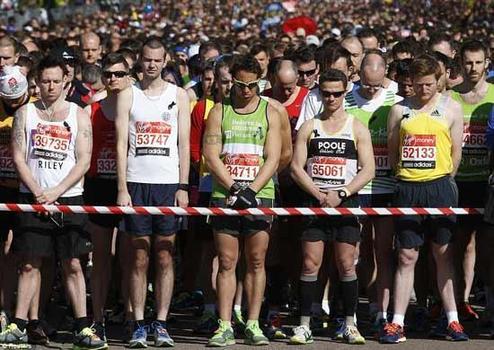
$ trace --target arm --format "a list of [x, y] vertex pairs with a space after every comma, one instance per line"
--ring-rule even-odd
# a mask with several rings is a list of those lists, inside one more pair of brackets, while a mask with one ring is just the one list
[[279, 164], [282, 142], [280, 135], [281, 131], [281, 115], [276, 109], [269, 105], [268, 104], [267, 111], [269, 124], [264, 147], [264, 162], [252, 184], [250, 186], [257, 194], [268, 182], [273, 176], [275, 174]]
[[280, 129], [282, 145], [281, 146], [281, 153], [278, 167], [277, 172], [280, 172], [286, 168], [290, 163], [292, 156], [293, 152], [291, 136], [291, 128], [288, 114], [285, 107], [279, 102], [271, 98], [268, 99], [270, 105], [277, 111], [280, 116]]
[[222, 134], [221, 130], [222, 114], [222, 108], [221, 104], [216, 104], [210, 112], [206, 123], [206, 127], [203, 139], [203, 154], [205, 158], [206, 164], [210, 172], [222, 187], [229, 190], [234, 182], [220, 157], [222, 149]]
[[387, 127], [388, 135], [387, 139], [388, 143], [387, 145], [388, 149], [388, 155], [391, 168], [396, 171], [399, 158], [399, 139], [400, 123], [402, 116], [402, 105], [395, 105], [391, 107], [388, 118], [388, 122]]
[[117, 181], [118, 193], [117, 204], [124, 206], [132, 205], [130, 196], [128, 192], [126, 175], [127, 169], [128, 137], [129, 115], [133, 97], [132, 88], [130, 87], [118, 93], [115, 120], [116, 142], [117, 164]]
[[[178, 142], [179, 164], [179, 180], [180, 184], [188, 184], [190, 165], [190, 114], [189, 101], [186, 92], [179, 87], [177, 91], [178, 109]], [[188, 192], [183, 190], [178, 190], [176, 196], [176, 203], [181, 207], [188, 207]]]
[[26, 110], [26, 106], [23, 106], [16, 112], [13, 123], [13, 127], [11, 135], [11, 147], [14, 164], [20, 180], [31, 192], [37, 198], [43, 191], [33, 176], [27, 164], [26, 159], [27, 136], [25, 130]]
[[462, 153], [463, 129], [463, 114], [462, 109], [459, 103], [450, 99], [449, 106], [450, 111], [447, 115], [451, 118], [451, 122], [450, 131], [452, 144], [451, 151], [452, 161], [453, 165], [453, 169], [451, 175], [453, 178], [456, 174], [461, 161]]
[[310, 194], [321, 202], [325, 195], [314, 183], [304, 168], [307, 161], [307, 144], [313, 129], [313, 121], [309, 120], [303, 124], [298, 133], [296, 138], [293, 156], [290, 169], [291, 169], [291, 175], [293, 179], [305, 192]]
[[357, 174], [346, 187], [350, 194], [355, 194], [360, 190], [375, 177], [375, 162], [371, 138], [370, 132], [366, 126], [358, 120], [354, 119], [354, 130], [357, 148], [358, 162], [360, 169]]
[[36, 196], [39, 203], [52, 204], [68, 190], [80, 181], [89, 169], [91, 160], [93, 139], [92, 128], [90, 117], [85, 110], [79, 108], [77, 116], [78, 130], [75, 142], [76, 164], [62, 181], [56, 186], [52, 188], [45, 189], [40, 196]]

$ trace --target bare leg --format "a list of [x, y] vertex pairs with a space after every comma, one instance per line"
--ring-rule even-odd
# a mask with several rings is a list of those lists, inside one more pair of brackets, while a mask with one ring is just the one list
[[151, 246], [150, 237], [131, 237], [133, 252], [131, 261], [129, 285], [130, 293], [130, 300], [134, 316], [134, 320], [144, 320], [144, 311], [146, 298], [147, 284], [147, 273], [149, 265], [149, 254]]
[[42, 259], [38, 257], [26, 257], [22, 266], [18, 282], [17, 304], [16, 307], [15, 317], [20, 319], [27, 320], [31, 305], [33, 308], [31, 315], [34, 319], [38, 319], [38, 305], [34, 305], [35, 300], [39, 302], [39, 295], [41, 283], [41, 276], [40, 271]]
[[376, 289], [377, 295], [378, 311], [387, 312], [390, 299], [390, 293], [393, 281], [393, 243], [394, 227], [392, 218], [383, 217], [381, 218], [374, 218], [375, 234], [374, 244], [376, 263], [377, 276], [376, 281]]
[[219, 268], [217, 278], [217, 291], [219, 315], [220, 319], [226, 321], [231, 321], [232, 306], [236, 288], [236, 282], [235, 269], [237, 264], [238, 258], [239, 243], [237, 238], [227, 234], [219, 233], [215, 233], [214, 237], [219, 261]]
[[245, 237], [245, 247], [244, 247], [246, 262], [246, 273], [244, 283], [248, 304], [248, 320], [257, 320], [258, 321], [266, 283], [265, 263], [265, 259], [269, 241], [269, 234], [263, 230], [254, 234]]
[[411, 248], [413, 249], [399, 249], [399, 260], [397, 270], [395, 276], [394, 299], [394, 314], [405, 316], [409, 302], [411, 293], [413, 286], [415, 265], [418, 259], [418, 250]]
[[154, 246], [156, 261], [156, 272], [155, 280], [157, 315], [157, 320], [166, 321], [173, 291], [174, 279], [174, 269], [173, 260], [175, 235], [168, 236], [155, 236]]
[[456, 312], [456, 307], [453, 283], [454, 273], [454, 268], [452, 262], [452, 247], [449, 245], [444, 245], [440, 246], [435, 243], [432, 243], [432, 251], [436, 262], [437, 270], [437, 283], [445, 311], [448, 312]]
[[81, 318], [87, 316], [86, 302], [86, 286], [83, 272], [80, 260], [77, 258], [70, 258], [72, 259], [67, 259], [62, 262], [63, 271], [65, 276], [66, 290], [70, 301], [72, 305], [75, 318]]

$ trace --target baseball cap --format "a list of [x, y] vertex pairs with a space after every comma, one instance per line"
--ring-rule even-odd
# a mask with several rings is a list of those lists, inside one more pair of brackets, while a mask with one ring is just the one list
[[4, 66], [0, 71], [0, 97], [7, 99], [16, 99], [22, 97], [26, 92], [28, 87], [28, 83], [26, 78], [21, 72], [19, 66]]
[[318, 37], [314, 35], [308, 35], [306, 38], [306, 44], [309, 45], [314, 45], [318, 46], [320, 45], [320, 41]]

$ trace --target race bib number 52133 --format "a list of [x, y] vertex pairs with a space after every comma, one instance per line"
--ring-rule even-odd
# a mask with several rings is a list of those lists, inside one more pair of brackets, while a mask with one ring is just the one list
[[406, 135], [403, 139], [401, 150], [401, 159], [403, 168], [430, 169], [434, 169], [436, 166], [436, 135]]

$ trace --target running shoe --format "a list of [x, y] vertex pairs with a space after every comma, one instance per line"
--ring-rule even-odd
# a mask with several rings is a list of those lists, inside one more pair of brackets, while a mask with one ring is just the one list
[[346, 326], [345, 319], [343, 318], [337, 318], [336, 317], [335, 322], [336, 327], [335, 334], [333, 337], [334, 340], [338, 340], [339, 341], [343, 340]]
[[217, 318], [215, 314], [209, 311], [205, 311], [199, 321], [195, 329], [194, 329], [196, 333], [203, 334], [212, 334], [218, 327], [218, 322]]
[[394, 323], [387, 323], [384, 328], [383, 333], [383, 335], [379, 338], [379, 342], [385, 344], [392, 344], [396, 343], [405, 342], [406, 338], [404, 334], [404, 330], [402, 326], [398, 324]]
[[267, 323], [266, 331], [266, 335], [267, 335], [269, 339], [286, 339], [287, 337], [282, 328], [281, 315], [277, 313], [272, 315], [271, 316]]
[[220, 319], [218, 322], [219, 325], [217, 329], [214, 333], [213, 337], [210, 338], [207, 345], [209, 347], [223, 347], [235, 344], [235, 339], [233, 329], [229, 323]]
[[80, 332], [76, 332], [74, 335], [73, 350], [95, 350], [104, 349], [108, 348], [107, 344], [96, 335], [95, 330], [89, 327], [85, 327]]
[[8, 317], [4, 310], [0, 311], [0, 332], [4, 332], [6, 330], [9, 323]]
[[13, 345], [28, 346], [28, 339], [26, 330], [22, 331], [19, 329], [15, 323], [11, 323], [6, 327], [5, 331], [0, 333], [0, 344], [5, 345]]
[[457, 321], [453, 321], [448, 325], [446, 338], [447, 340], [456, 341], [468, 341], [469, 339], [468, 335], [465, 333], [463, 328], [461, 324]]
[[39, 345], [47, 345], [49, 342], [48, 336], [45, 333], [40, 323], [41, 322], [29, 322], [26, 328], [27, 335], [28, 337], [28, 341], [30, 344]]
[[173, 340], [166, 329], [160, 322], [156, 321], [151, 324], [151, 325], [154, 335], [154, 343], [155, 347], [172, 347], [175, 345]]
[[365, 339], [360, 333], [356, 326], [352, 325], [347, 325], [343, 334], [343, 340], [349, 344], [355, 344], [360, 345], [365, 344]]
[[462, 320], [469, 321], [478, 320], [479, 316], [475, 311], [470, 304], [466, 302], [462, 302], [462, 303], [458, 305], [458, 311], [459, 315]]
[[138, 327], [135, 327], [130, 340], [129, 341], [129, 347], [132, 348], [147, 348], [147, 327], [143, 325], [135, 325]]
[[259, 322], [254, 322], [248, 326], [246, 326], [244, 334], [245, 334], [245, 344], [250, 345], [258, 346], [263, 345], [269, 345], [269, 341], [268, 339], [263, 333], [259, 326]]
[[105, 325], [101, 322], [94, 322], [92, 326], [91, 327], [95, 332], [98, 337], [106, 343], [107, 342]]
[[313, 340], [312, 333], [309, 327], [305, 325], [301, 325], [297, 327], [295, 327], [293, 331], [294, 335], [290, 338], [289, 343], [293, 345], [302, 345], [309, 344], [313, 343]]

